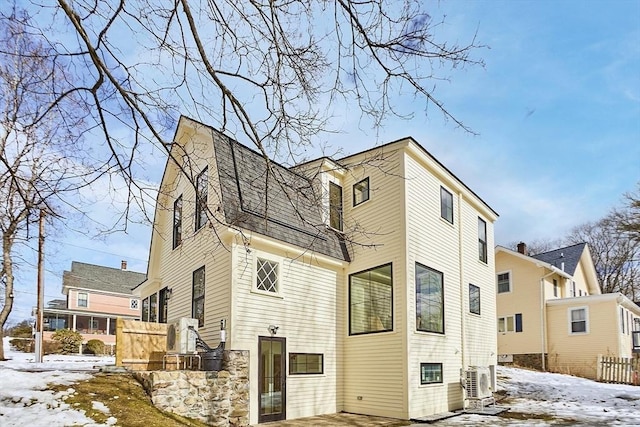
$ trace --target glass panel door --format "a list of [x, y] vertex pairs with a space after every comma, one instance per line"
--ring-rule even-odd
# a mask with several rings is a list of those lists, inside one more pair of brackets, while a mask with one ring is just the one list
[[285, 388], [285, 375], [286, 371], [285, 360], [285, 352], [286, 342], [285, 338], [265, 337], [259, 337], [259, 351], [260, 355], [259, 366], [259, 392], [260, 402], [259, 423], [280, 420], [286, 419]]

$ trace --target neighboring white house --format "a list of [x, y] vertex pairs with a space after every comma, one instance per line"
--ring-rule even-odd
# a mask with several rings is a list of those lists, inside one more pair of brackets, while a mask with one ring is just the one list
[[226, 320], [228, 349], [250, 351], [250, 423], [334, 413], [340, 411], [411, 419], [462, 408], [464, 395], [460, 380], [467, 368], [478, 366], [493, 370], [497, 361], [493, 224], [498, 214], [413, 139], [406, 138], [337, 160], [324, 158], [286, 169], [209, 127], [182, 116], [178, 126], [157, 201], [147, 279], [135, 292], [144, 300], [168, 288], [168, 320], [191, 316], [199, 320], [199, 332], [211, 347], [218, 343], [220, 320]]

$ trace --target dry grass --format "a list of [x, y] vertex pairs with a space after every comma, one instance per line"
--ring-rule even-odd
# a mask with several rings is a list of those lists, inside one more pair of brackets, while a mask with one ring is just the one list
[[[187, 426], [192, 427], [204, 427], [208, 425], [199, 421], [160, 411], [152, 404], [150, 399], [140, 384], [129, 374], [98, 374], [89, 380], [78, 382], [72, 386], [75, 392], [66, 399], [66, 403], [70, 405], [75, 409], [84, 411], [87, 416], [99, 423], [105, 423], [110, 416], [117, 418], [117, 425], [131, 427], [148, 427], [152, 426], [175, 427]], [[110, 409], [108, 414], [93, 408], [93, 402], [100, 402]], [[53, 390], [66, 390], [70, 386], [53, 386]]]

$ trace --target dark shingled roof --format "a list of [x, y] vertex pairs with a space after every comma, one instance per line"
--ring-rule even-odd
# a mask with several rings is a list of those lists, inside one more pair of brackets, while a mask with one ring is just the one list
[[535, 255], [531, 255], [531, 257], [552, 265], [560, 269], [562, 268], [562, 264], [564, 261], [564, 271], [573, 276], [582, 254], [587, 243], [580, 243], [574, 245]]
[[232, 226], [248, 230], [316, 252], [342, 260], [350, 260], [345, 244], [336, 231], [327, 228], [323, 221], [319, 194], [310, 180], [274, 162], [269, 170], [263, 156], [211, 128], [222, 197], [222, 207], [226, 222]]
[[132, 289], [138, 285], [146, 279], [146, 274], [130, 271], [72, 261], [71, 271], [64, 271], [63, 276], [63, 287], [70, 287], [112, 292], [126, 294], [132, 294]]

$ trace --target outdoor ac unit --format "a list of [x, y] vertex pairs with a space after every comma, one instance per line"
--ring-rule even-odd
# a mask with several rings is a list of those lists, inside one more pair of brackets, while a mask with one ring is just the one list
[[189, 330], [190, 326], [197, 330], [198, 326], [198, 319], [188, 318], [184, 317], [175, 320], [169, 323], [167, 329], [167, 352], [172, 353], [187, 354], [196, 352], [196, 334]]
[[490, 371], [488, 367], [473, 367], [466, 371], [466, 389], [468, 398], [482, 399], [485, 398], [492, 397], [491, 382]]

